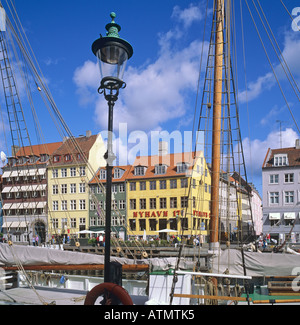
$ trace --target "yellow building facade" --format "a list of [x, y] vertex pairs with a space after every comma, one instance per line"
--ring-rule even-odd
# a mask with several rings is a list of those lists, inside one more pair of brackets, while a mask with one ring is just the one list
[[[143, 237], [145, 230], [147, 236], [157, 236], [159, 230], [169, 229], [177, 231], [179, 235], [187, 237], [199, 235], [208, 236], [210, 208], [210, 191], [211, 181], [209, 172], [202, 152], [194, 153], [170, 154], [160, 156], [138, 157], [134, 163], [127, 177], [127, 211], [128, 235]], [[171, 235], [177, 233], [168, 233]]]

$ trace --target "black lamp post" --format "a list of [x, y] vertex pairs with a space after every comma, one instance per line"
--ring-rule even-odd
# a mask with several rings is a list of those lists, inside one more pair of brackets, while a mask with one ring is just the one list
[[112, 176], [113, 162], [116, 158], [113, 152], [112, 140], [113, 124], [113, 109], [118, 97], [120, 88], [126, 88], [126, 83], [122, 80], [127, 61], [133, 54], [133, 48], [128, 42], [120, 38], [118, 34], [122, 28], [113, 20], [117, 17], [115, 13], [111, 13], [112, 22], [106, 25], [107, 34], [105, 38], [101, 36], [93, 43], [92, 48], [93, 53], [98, 57], [101, 76], [101, 83], [98, 91], [101, 95], [103, 92], [106, 100], [107, 100], [109, 109], [108, 120], [108, 146], [106, 154], [104, 156], [107, 162], [106, 173], [106, 207], [105, 230], [105, 254], [104, 277], [104, 282], [111, 282], [110, 257], [111, 220], [111, 194]]

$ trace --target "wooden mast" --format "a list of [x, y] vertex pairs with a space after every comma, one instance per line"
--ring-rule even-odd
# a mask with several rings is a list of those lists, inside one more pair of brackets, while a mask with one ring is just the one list
[[215, 17], [216, 21], [215, 40], [215, 53], [214, 84], [213, 107], [213, 121], [212, 144], [212, 167], [211, 208], [210, 231], [210, 249], [217, 249], [219, 246], [219, 236], [218, 232], [219, 222], [219, 191], [221, 152], [221, 128], [222, 106], [222, 96], [223, 74], [223, 64], [224, 40], [223, 35], [224, 13], [224, 0], [215, 0], [215, 7], [216, 13]]

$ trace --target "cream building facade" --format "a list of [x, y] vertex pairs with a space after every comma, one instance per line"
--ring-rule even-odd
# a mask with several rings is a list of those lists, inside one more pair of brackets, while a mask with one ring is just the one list
[[85, 136], [65, 139], [61, 147], [52, 154], [51, 163], [47, 169], [48, 179], [48, 221], [50, 238], [62, 238], [68, 235], [75, 236], [78, 232], [89, 228], [89, 188], [88, 183], [94, 176], [100, 165], [104, 167], [106, 163], [104, 156], [106, 149], [101, 135], [93, 135], [88, 131]]

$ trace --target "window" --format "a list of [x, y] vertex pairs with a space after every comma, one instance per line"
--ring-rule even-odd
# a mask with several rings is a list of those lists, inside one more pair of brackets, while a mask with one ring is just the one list
[[70, 219], [71, 223], [70, 221], [71, 227], [72, 228], [77, 228], [77, 225], [76, 218], [72, 218]]
[[188, 179], [187, 178], [183, 178], [182, 180], [181, 178], [181, 188], [187, 188], [188, 186]]
[[146, 199], [140, 199], [140, 209], [142, 210], [146, 209]]
[[52, 177], [54, 178], [58, 178], [58, 169], [53, 169], [52, 172]]
[[125, 184], [120, 184], [119, 187], [119, 192], [121, 193], [125, 192]]
[[150, 198], [150, 209], [156, 209], [156, 198]]
[[79, 168], [80, 176], [86, 176], [86, 171], [84, 166], [82, 166]]
[[184, 173], [186, 172], [188, 168], [188, 164], [184, 163], [179, 163], [181, 164], [177, 164], [177, 173]]
[[288, 161], [287, 154], [282, 154], [278, 155], [275, 155], [274, 158], [274, 166], [286, 166], [288, 165]]
[[181, 197], [181, 208], [187, 208], [188, 206], [188, 197]]
[[62, 184], [61, 187], [61, 193], [63, 194], [67, 194], [67, 184]]
[[124, 210], [126, 207], [125, 200], [120, 200], [119, 203], [119, 208], [120, 210]]
[[70, 176], [72, 177], [76, 177], [76, 168], [75, 167], [71, 167], [70, 170]]
[[271, 174], [269, 179], [269, 183], [272, 184], [278, 184], [279, 180], [279, 175], [277, 174]]
[[52, 207], [53, 211], [58, 211], [58, 201], [53, 201], [52, 203]]
[[156, 165], [155, 168], [155, 174], [166, 174], [167, 168], [167, 166], [165, 165]]
[[170, 188], [172, 189], [176, 189], [177, 187], [177, 179], [173, 179], [175, 180], [170, 180]]
[[112, 209], [115, 210], [117, 209], [117, 201], [116, 200], [112, 200]]
[[52, 221], [52, 226], [54, 229], [58, 229], [58, 219], [57, 218], [53, 218]]
[[132, 210], [136, 210], [136, 199], [130, 199], [130, 209]]
[[71, 156], [72, 155], [69, 154], [65, 155], [65, 161], [71, 161]]
[[71, 200], [70, 203], [70, 210], [76, 210], [76, 200]]
[[58, 185], [52, 185], [52, 193], [53, 195], [58, 194]]
[[287, 204], [291, 204], [294, 203], [294, 191], [286, 191], [284, 195], [285, 199], [285, 203]]
[[141, 182], [140, 183], [140, 189], [141, 191], [146, 190], [146, 183], [147, 182], [143, 181]]
[[132, 182], [131, 184], [130, 182], [130, 191], [136, 191], [136, 182]]
[[104, 180], [106, 179], [106, 170], [101, 169], [100, 171], [99, 178], [99, 179]]
[[67, 209], [67, 201], [66, 200], [62, 200], [61, 205], [61, 209], [62, 211], [66, 211]]
[[196, 179], [193, 179], [192, 184], [193, 188], [196, 189]]
[[142, 219], [139, 220], [140, 229], [138, 230], [143, 231], [146, 229], [146, 220]]
[[70, 184], [70, 192], [71, 194], [75, 194], [76, 192], [76, 184], [72, 183], [74, 184]]
[[67, 169], [66, 168], [62, 168], [61, 171], [61, 177], [65, 178], [66, 176], [67, 178]]
[[106, 202], [104, 201], [99, 201], [99, 208], [103, 210], [105, 210], [106, 204]]
[[118, 185], [112, 185], [112, 193], [116, 194], [118, 191]]
[[114, 177], [115, 179], [119, 179], [123, 176], [124, 172], [125, 171], [119, 168], [115, 168], [114, 173]]
[[79, 193], [85, 193], [86, 191], [86, 184], [84, 183], [80, 183], [79, 186]]
[[155, 219], [150, 219], [149, 221], [149, 225], [150, 231], [156, 231], [157, 227], [156, 228], [157, 222], [157, 220]]
[[96, 210], [96, 205], [94, 201], [90, 201], [90, 210]]
[[166, 180], [161, 180], [160, 183], [160, 189], [166, 189]]
[[131, 232], [132, 231], [136, 231], [136, 220], [134, 219], [130, 219], [129, 222]]
[[278, 204], [279, 202], [279, 192], [270, 192], [269, 200], [270, 204]]
[[285, 178], [284, 182], [287, 183], [293, 183], [294, 181], [294, 173], [287, 173], [289, 174], [285, 174]]
[[177, 208], [177, 197], [171, 197], [170, 200], [170, 208]]
[[55, 163], [56, 163], [60, 161], [60, 156], [54, 156], [53, 160], [54, 162]]
[[150, 190], [156, 190], [156, 181], [150, 181]]
[[165, 198], [160, 198], [160, 209], [166, 209], [167, 207], [167, 199]]
[[147, 168], [143, 166], [139, 166], [135, 167], [134, 171], [134, 175], [137, 176], [144, 176]]
[[85, 210], [86, 208], [86, 200], [84, 199], [80, 200], [79, 201], [79, 209], [81, 210]]

